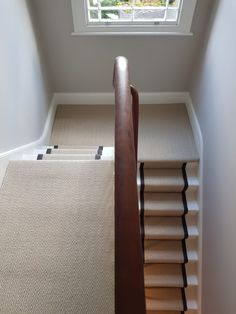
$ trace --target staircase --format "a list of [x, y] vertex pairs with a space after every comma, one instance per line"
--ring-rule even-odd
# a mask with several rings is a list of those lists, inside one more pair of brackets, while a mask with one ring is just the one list
[[[143, 162], [139, 163], [137, 183], [139, 191], [142, 240], [144, 255], [144, 267], [146, 302], [147, 314], [179, 314], [183, 313], [192, 314], [198, 314], [198, 214], [199, 210], [198, 201], [198, 190], [199, 186], [198, 175], [198, 161], [192, 162]], [[57, 145], [36, 149], [33, 154], [23, 156], [27, 160], [44, 160], [59, 161], [114, 160], [114, 147], [93, 146], [87, 147]]]
[[23, 158], [25, 160], [80, 160], [114, 160], [114, 147], [92, 146], [74, 146], [56, 145], [52, 145], [54, 146], [49, 146], [34, 150], [32, 154], [24, 155]]
[[[198, 214], [199, 210], [198, 201], [198, 190], [199, 186], [198, 175], [198, 162], [175, 162], [139, 162], [137, 182], [139, 193], [140, 212], [143, 250], [144, 254], [144, 269], [146, 304], [146, 314], [198, 314]], [[24, 192], [17, 183], [17, 179], [28, 187], [33, 186], [38, 187], [38, 179], [41, 185], [49, 187], [52, 182], [58, 179], [59, 169], [73, 169], [79, 173], [83, 168], [93, 172], [89, 180], [95, 180], [97, 164], [103, 163], [102, 168], [107, 167], [114, 158], [114, 148], [99, 146], [78, 146], [54, 145], [35, 150], [32, 154], [23, 156], [24, 161], [11, 162], [1, 191], [1, 196], [6, 194], [7, 189], [12, 188], [10, 183], [14, 181], [17, 195], [23, 194], [25, 202], [40, 202], [32, 197], [32, 191]], [[112, 176], [110, 172], [110, 179], [100, 174], [95, 184], [105, 187], [103, 180], [107, 180], [109, 186], [112, 181]], [[31, 267], [27, 260], [16, 256], [20, 264], [24, 263], [26, 268]], [[40, 180], [40, 176], [46, 172], [49, 176], [49, 182]], [[1, 212], [9, 200], [6, 196], [0, 204]], [[4, 298], [6, 308], [5, 313], [12, 309]], [[60, 197], [61, 190], [53, 194], [53, 199]], [[20, 281], [17, 283], [21, 290], [26, 283]], [[83, 301], [80, 310], [86, 313]], [[29, 168], [31, 183], [27, 179]], [[61, 182], [65, 186], [68, 177], [64, 182], [62, 177]], [[88, 181], [82, 179], [83, 184], [87, 185]], [[2, 265], [5, 264], [3, 251]], [[12, 192], [8, 195], [14, 199]], [[109, 303], [110, 310], [114, 304]], [[56, 311], [62, 309], [56, 306]], [[7, 295], [10, 295], [8, 290], [6, 290]], [[25, 232], [29, 232], [25, 226]], [[30, 306], [38, 306], [37, 303]]]
[[[138, 144], [139, 99], [137, 90], [130, 84], [127, 58], [117, 57], [115, 61], [113, 81], [116, 106], [58, 106], [49, 146], [39, 148], [17, 161], [10, 161], [0, 191], [0, 312], [4, 314], [13, 313], [30, 313], [132, 314], [200, 314], [199, 279], [200, 270], [199, 251], [199, 227], [201, 223], [199, 211], [198, 153], [196, 149], [186, 109], [185, 104], [157, 105], [144, 105], [140, 111], [140, 131]], [[138, 162], [138, 174], [136, 187], [136, 166]]]
[[140, 163], [138, 178], [138, 183], [140, 199], [140, 211], [142, 236], [144, 255], [144, 268], [146, 303], [147, 314], [179, 314], [183, 313], [194, 314], [198, 313], [198, 213], [199, 209], [198, 204], [198, 162], [156, 162], [154, 163]]

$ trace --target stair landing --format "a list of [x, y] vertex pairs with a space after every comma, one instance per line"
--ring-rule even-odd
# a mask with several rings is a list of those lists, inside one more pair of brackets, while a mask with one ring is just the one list
[[[185, 104], [161, 104], [156, 105], [140, 105], [140, 112], [139, 139], [139, 160], [148, 162], [161, 161], [195, 161], [199, 159], [198, 153], [194, 143], [193, 135], [185, 105]], [[51, 144], [78, 146], [114, 146], [114, 105], [59, 105], [57, 110], [51, 138]]]

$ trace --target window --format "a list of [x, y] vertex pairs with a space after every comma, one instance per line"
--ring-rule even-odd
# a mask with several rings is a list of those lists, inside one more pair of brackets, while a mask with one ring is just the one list
[[154, 34], [190, 34], [191, 25], [195, 7], [197, 0], [72, 0], [72, 6], [74, 22], [75, 34], [143, 34], [147, 33]]

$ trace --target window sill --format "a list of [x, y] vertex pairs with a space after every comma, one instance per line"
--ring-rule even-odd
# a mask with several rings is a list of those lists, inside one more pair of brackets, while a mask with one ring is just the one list
[[72, 32], [71, 35], [74, 36], [116, 36], [192, 36], [195, 35], [191, 32], [149, 32]]

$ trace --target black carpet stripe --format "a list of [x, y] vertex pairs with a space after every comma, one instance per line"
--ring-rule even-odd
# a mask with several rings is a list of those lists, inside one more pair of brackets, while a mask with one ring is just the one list
[[58, 145], [54, 145], [53, 149], [54, 147], [54, 149], [58, 149]]
[[184, 214], [185, 216], [188, 212], [188, 207], [186, 195], [185, 191], [184, 191], [180, 194], [182, 195], [182, 199], [184, 210], [183, 216]]
[[185, 264], [183, 264], [181, 265], [182, 269], [183, 283], [183, 284], [185, 288], [188, 286], [187, 277], [186, 269]]
[[37, 156], [37, 160], [43, 160], [43, 154], [38, 154]]
[[185, 289], [183, 288], [182, 287], [181, 292], [182, 296], [183, 306], [184, 311], [187, 311], [187, 302], [185, 293]]
[[99, 146], [98, 149], [97, 153], [98, 155], [102, 155], [103, 150], [103, 146]]
[[52, 150], [50, 147], [48, 150], [47, 148], [46, 154], [51, 154]]
[[188, 262], [188, 258], [186, 244], [185, 240], [182, 240], [182, 248], [184, 260], [184, 263], [187, 263]]
[[186, 191], [188, 188], [188, 182], [186, 170], [187, 163], [183, 163], [182, 168], [182, 172], [184, 183], [183, 191], [181, 192], [186, 192]]
[[140, 177], [140, 212], [141, 236], [142, 245], [143, 255], [143, 259], [144, 257], [144, 240], [145, 236], [144, 219], [144, 191], [145, 187], [144, 174], [144, 163], [140, 163], [140, 169], [139, 167]]
[[[185, 288], [188, 286], [186, 270], [185, 264], [188, 262], [188, 258], [186, 245], [186, 241], [185, 241], [188, 237], [188, 230], [186, 220], [186, 216], [188, 212], [188, 207], [186, 195], [186, 192], [188, 188], [188, 182], [186, 170], [187, 163], [184, 163], [182, 166], [182, 173], [184, 182], [184, 186], [181, 195], [182, 193], [182, 199], [184, 211], [182, 217], [182, 222], [184, 233], [184, 238], [182, 241], [182, 247], [184, 259], [184, 263], [182, 265], [182, 270], [183, 284]], [[182, 292], [183, 306], [185, 312], [187, 309], [187, 303], [184, 289], [181, 289]]]
[[186, 221], [185, 216], [184, 214], [182, 217], [182, 222], [184, 233], [184, 239], [187, 239], [189, 235], [188, 234], [188, 230]]

